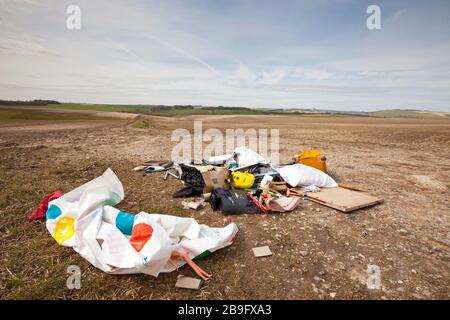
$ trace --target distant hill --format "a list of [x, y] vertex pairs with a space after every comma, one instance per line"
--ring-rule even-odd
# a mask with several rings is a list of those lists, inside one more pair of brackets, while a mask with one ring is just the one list
[[389, 110], [383, 110], [367, 113], [372, 116], [379, 117], [383, 117], [390, 118], [394, 117], [405, 118], [450, 118], [450, 113], [446, 112], [436, 112], [424, 110], [399, 109], [391, 109]]
[[304, 116], [350, 116], [392, 118], [429, 118], [450, 119], [450, 113], [446, 112], [435, 112], [423, 110], [395, 109], [383, 110], [371, 112], [355, 111], [341, 111], [324, 109], [308, 108], [260, 108], [238, 107], [214, 106], [188, 105], [122, 105], [100, 104], [76, 103], [64, 103], [52, 100], [36, 100], [22, 101], [0, 100], [0, 106], [19, 107], [23, 107], [37, 109], [85, 110], [107, 112], [118, 112], [135, 113], [153, 115], [171, 117], [175, 117], [193, 115], [281, 115]]

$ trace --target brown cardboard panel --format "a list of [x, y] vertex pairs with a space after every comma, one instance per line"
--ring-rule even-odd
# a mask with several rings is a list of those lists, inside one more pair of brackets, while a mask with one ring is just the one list
[[307, 192], [307, 198], [310, 200], [329, 207], [345, 212], [349, 212], [365, 207], [381, 203], [383, 199], [369, 194], [365, 192], [356, 191], [341, 187], [334, 188], [324, 188], [319, 192]]
[[177, 281], [175, 285], [175, 287], [179, 288], [192, 289], [197, 290], [200, 288], [201, 284], [201, 281], [202, 280], [194, 278], [185, 276], [180, 275], [182, 276], [179, 276]]

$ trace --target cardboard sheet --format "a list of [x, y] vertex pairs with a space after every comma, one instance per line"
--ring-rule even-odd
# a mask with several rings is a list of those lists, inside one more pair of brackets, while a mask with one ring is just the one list
[[180, 288], [197, 290], [200, 288], [201, 284], [201, 280], [199, 279], [194, 278], [186, 276], [180, 275], [177, 280], [175, 287]]
[[256, 257], [263, 257], [270, 256], [273, 254], [268, 246], [264, 246], [262, 247], [256, 247], [252, 249], [255, 256]]
[[209, 166], [192, 166], [201, 172], [205, 185], [203, 193], [209, 193], [216, 188], [228, 189], [228, 184], [226, 180], [229, 176], [229, 172], [227, 168], [208, 165]]
[[341, 187], [337, 187], [333, 188], [322, 188], [320, 192], [307, 192], [306, 194], [308, 199], [317, 203], [339, 210], [345, 212], [350, 212], [358, 209], [377, 204], [382, 203], [383, 199], [369, 194], [365, 192], [356, 191]]

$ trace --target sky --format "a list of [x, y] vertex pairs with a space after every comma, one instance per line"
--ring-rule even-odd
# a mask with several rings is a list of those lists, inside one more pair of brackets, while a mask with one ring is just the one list
[[[276, 108], [311, 108], [356, 111], [368, 111], [399, 108], [450, 112], [450, 1], [372, 0], [239, 1], [229, 0], [150, 1], [126, 0], [0, 0], [0, 99], [16, 100], [49, 99], [67, 102], [119, 104], [179, 104]], [[379, 5], [381, 29], [371, 30], [366, 26], [368, 5]], [[66, 11], [69, 4], [80, 7], [81, 29], [69, 30], [66, 23], [70, 15]]]

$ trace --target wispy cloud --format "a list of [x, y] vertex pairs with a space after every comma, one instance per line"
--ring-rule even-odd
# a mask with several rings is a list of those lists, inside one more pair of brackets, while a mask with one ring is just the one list
[[431, 3], [426, 6], [419, 1], [379, 1], [383, 21], [381, 30], [371, 31], [365, 27], [365, 9], [370, 2], [353, 0], [338, 3], [301, 1], [280, 4], [274, 1], [210, 1], [191, 3], [176, 0], [160, 1], [77, 1], [82, 11], [82, 30], [70, 31], [65, 28], [66, 8], [72, 1], [0, 0], [0, 98], [15, 99], [49, 98], [65, 101], [109, 103], [144, 103], [226, 105], [274, 107], [313, 107], [333, 109], [359, 110], [389, 107], [414, 107], [450, 111], [450, 72], [447, 67], [450, 63], [450, 4], [446, 2]]

